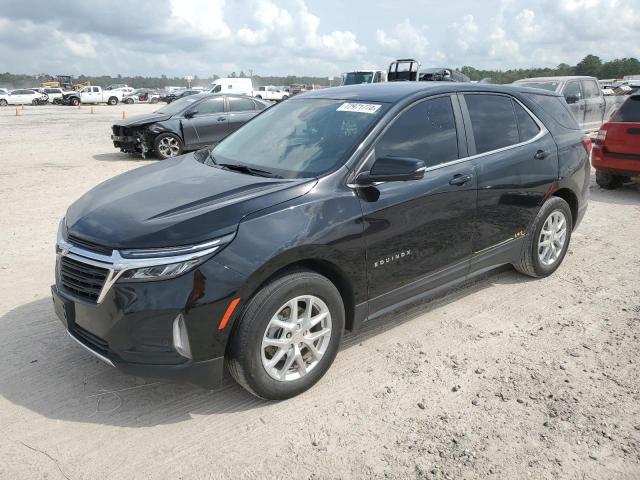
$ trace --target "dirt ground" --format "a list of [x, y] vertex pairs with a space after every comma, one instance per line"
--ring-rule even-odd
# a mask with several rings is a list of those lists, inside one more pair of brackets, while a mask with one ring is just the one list
[[49, 290], [53, 277], [55, 235], [58, 222], [71, 202], [102, 180], [149, 162], [116, 152], [109, 140], [109, 127], [124, 109], [129, 115], [151, 111], [153, 106], [136, 105], [74, 109], [70, 107], [28, 107], [16, 118], [14, 108], [0, 108], [0, 201], [2, 208], [0, 219], [0, 342], [0, 479], [62, 479], [143, 478], [180, 479], [257, 478], [319, 479], [358, 478], [640, 479], [640, 188], [632, 185], [610, 193], [592, 185], [590, 206], [584, 221], [575, 233], [565, 262], [551, 278], [531, 280], [505, 267], [432, 302], [415, 305], [366, 325], [363, 331], [346, 337], [339, 355], [325, 378], [303, 396], [281, 403], [264, 402], [249, 395], [229, 379], [218, 391], [129, 377], [97, 361], [68, 338], [53, 311]]

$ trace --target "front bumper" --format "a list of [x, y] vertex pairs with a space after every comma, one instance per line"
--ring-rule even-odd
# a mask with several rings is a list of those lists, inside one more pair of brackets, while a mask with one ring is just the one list
[[[224, 370], [224, 355], [232, 321], [223, 331], [218, 329], [219, 322], [245, 278], [209, 259], [195, 270], [173, 279], [149, 282], [115, 283], [98, 304], [72, 295], [60, 281], [59, 272], [55, 273], [57, 284], [51, 287], [55, 311], [74, 341], [105, 363], [129, 374], [172, 381], [192, 383], [206, 388], [213, 388], [221, 383]], [[174, 346], [174, 322], [178, 316], [183, 317], [192, 358], [181, 355]]]

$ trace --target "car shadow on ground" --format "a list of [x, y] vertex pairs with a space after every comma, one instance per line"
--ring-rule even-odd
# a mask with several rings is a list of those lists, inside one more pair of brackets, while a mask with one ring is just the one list
[[614, 190], [608, 190], [600, 188], [594, 181], [590, 186], [590, 201], [619, 205], [635, 205], [640, 206], [640, 183], [627, 183], [620, 187]]
[[[191, 419], [193, 415], [214, 415], [268, 407], [272, 403], [253, 397], [235, 383], [228, 375], [218, 389], [210, 391], [186, 384], [175, 384], [130, 376], [104, 364], [76, 345], [68, 336], [54, 313], [51, 300], [44, 298], [13, 309], [0, 318], [0, 338], [4, 339], [5, 346], [0, 354], [0, 393], [6, 400], [46, 417], [60, 420], [130, 427], [144, 427], [181, 422]], [[389, 334], [391, 330], [431, 311], [495, 284], [512, 284], [530, 281], [528, 277], [518, 274], [510, 267], [501, 267], [456, 288], [365, 323], [357, 333], [346, 333], [340, 350], [345, 350], [379, 334]]]
[[145, 161], [157, 160], [153, 157], [144, 158], [139, 154], [132, 154], [120, 152], [112, 152], [110, 153], [96, 154], [92, 156], [93, 159], [99, 161], [134, 161], [147, 162]]

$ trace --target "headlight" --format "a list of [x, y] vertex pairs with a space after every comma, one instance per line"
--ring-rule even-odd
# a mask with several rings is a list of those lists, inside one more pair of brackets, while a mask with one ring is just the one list
[[231, 234], [200, 244], [175, 247], [148, 249], [124, 250], [119, 252], [122, 259], [119, 263], [124, 269], [117, 279], [123, 282], [163, 280], [178, 277], [205, 261], [231, 241], [235, 234]]

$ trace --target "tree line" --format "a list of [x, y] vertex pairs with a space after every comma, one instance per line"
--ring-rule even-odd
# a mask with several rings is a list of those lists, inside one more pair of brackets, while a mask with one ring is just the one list
[[[598, 56], [589, 54], [574, 66], [563, 63], [554, 68], [540, 68], [497, 70], [481, 70], [467, 65], [457, 69], [473, 80], [491, 79], [492, 83], [511, 83], [516, 80], [529, 77], [576, 75], [586, 75], [604, 79], [620, 79], [626, 75], [640, 74], [640, 61], [635, 58], [622, 58], [603, 62]], [[123, 83], [135, 88], [163, 88], [169, 86], [186, 86], [187, 82], [181, 77], [168, 77], [164, 75], [157, 77], [147, 76], [124, 76], [119, 74], [114, 77], [106, 75], [100, 76], [81, 75], [73, 79], [77, 83], [89, 82], [93, 85], [105, 86], [117, 83]], [[229, 77], [252, 78], [254, 86], [273, 85], [314, 84], [322, 86], [337, 85], [340, 81], [339, 77], [330, 82], [328, 77], [306, 76], [267, 76], [255, 75], [251, 71], [249, 75], [242, 71], [228, 73]], [[13, 74], [8, 72], [0, 74], [0, 87], [11, 88], [33, 88], [48, 80], [55, 79], [55, 75], [42, 73], [37, 75]], [[208, 86], [220, 76], [214, 74], [206, 78], [195, 76], [191, 82], [192, 86]]]

